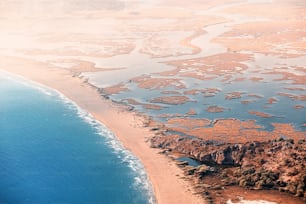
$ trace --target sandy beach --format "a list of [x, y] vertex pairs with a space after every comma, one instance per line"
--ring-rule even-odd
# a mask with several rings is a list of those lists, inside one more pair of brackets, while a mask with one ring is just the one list
[[204, 203], [203, 199], [195, 193], [188, 181], [182, 179], [184, 173], [170, 159], [159, 153], [160, 150], [151, 148], [147, 140], [154, 134], [147, 128], [143, 127], [144, 118], [133, 112], [126, 111], [123, 107], [101, 97], [96, 89], [86, 83], [79, 78], [73, 77], [68, 70], [61, 69], [54, 67], [48, 67], [46, 64], [33, 61], [15, 58], [4, 58], [2, 57], [0, 61], [0, 68], [11, 73], [22, 76], [28, 79], [57, 90], [76, 103], [83, 109], [87, 111], [91, 114], [98, 120], [105, 125], [115, 134], [125, 147], [141, 160], [143, 164], [154, 189], [155, 198], [157, 203], [161, 204], [165, 203], [169, 204], [174, 203]]
[[[284, 204], [305, 203], [306, 195], [305, 153], [306, 145], [306, 42], [305, 33], [306, 5], [304, 0], [259, 0], [185, 1], [164, 0], [152, 1], [105, 0], [101, 1], [65, 0], [60, 3], [42, 0], [34, 1], [4, 0], [0, 5], [0, 69], [20, 76], [56, 90], [64, 95], [103, 124], [116, 135], [126, 149], [130, 150], [143, 164], [150, 180], [158, 203], [219, 203], [260, 200]], [[175, 162], [172, 158], [194, 159], [200, 166], [192, 166], [190, 161]]]

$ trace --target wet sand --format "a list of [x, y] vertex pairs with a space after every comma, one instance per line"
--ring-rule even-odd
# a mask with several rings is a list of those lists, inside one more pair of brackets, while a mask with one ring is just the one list
[[[205, 141], [212, 140], [219, 142], [238, 143], [276, 139], [283, 135], [296, 141], [306, 137], [303, 115], [306, 109], [305, 76], [306, 59], [304, 31], [305, 23], [305, 3], [301, 0], [294, 1], [282, 0], [276, 6], [275, 1], [257, 1], [252, 0], [238, 1], [226, 0], [203, 3], [199, 1], [190, 2], [167, 0], [148, 6], [134, 4], [119, 12], [113, 11], [85, 11], [63, 15], [61, 21], [51, 18], [47, 25], [53, 31], [45, 34], [45, 29], [40, 28], [35, 32], [28, 30], [28, 25], [32, 25], [32, 20], [23, 19], [25, 29], [11, 29], [23, 23], [3, 20], [4, 28], [3, 40], [4, 48], [10, 48], [12, 52], [2, 49], [1, 54], [46, 62], [40, 66], [57, 66], [70, 71], [70, 75], [81, 76], [91, 84], [100, 88], [100, 93], [119, 103], [127, 103], [131, 109], [142, 112], [153, 119], [150, 123], [151, 129], [165, 130], [166, 140], [173, 142], [180, 141], [183, 135]], [[106, 114], [112, 115], [112, 110], [104, 110], [100, 120], [105, 119], [110, 129], [124, 142], [125, 137], [119, 135], [122, 128], [117, 122], [126, 117], [115, 115], [107, 119]], [[132, 114], [140, 128], [143, 119], [133, 113], [124, 111], [121, 106], [110, 105], [116, 111], [120, 108], [120, 114]], [[164, 177], [160, 178], [155, 177], [147, 170], [154, 186], [164, 185]], [[128, 146], [137, 144], [129, 140], [123, 144], [130, 149], [142, 160], [150, 160], [146, 155], [144, 159]], [[83, 108], [99, 117], [98, 107], [90, 109], [85, 104]], [[183, 188], [172, 187], [169, 183], [169, 188], [177, 193], [187, 191]], [[24, 44], [20, 42], [25, 33], [31, 33]], [[262, 196], [255, 191], [252, 194], [256, 200]], [[66, 78], [70, 80], [69, 71], [63, 71]], [[164, 193], [159, 186], [156, 192], [157, 200], [159, 192]], [[79, 25], [77, 30], [66, 25]], [[49, 86], [55, 88], [56, 82], [50, 82]], [[186, 203], [179, 197], [175, 197], [181, 203]], [[27, 63], [21, 61], [18, 67]], [[164, 202], [176, 203], [170, 199]], [[133, 141], [138, 141], [133, 134]], [[76, 77], [78, 83], [82, 81]], [[83, 82], [82, 86], [89, 86]], [[62, 87], [56, 87], [61, 91]], [[102, 26], [104, 31], [99, 30]]]
[[59, 69], [55, 67], [48, 67], [47, 64], [15, 58], [1, 58], [0, 68], [12, 73], [19, 75], [57, 90], [76, 103], [83, 109], [87, 111], [91, 114], [98, 120], [107, 126], [119, 139], [127, 149], [140, 159], [143, 164], [154, 189], [155, 196], [158, 203], [203, 203], [203, 199], [193, 193], [194, 191], [188, 181], [178, 178], [183, 177], [183, 172], [168, 158], [163, 155], [159, 154], [160, 150], [151, 148], [148, 140], [153, 134], [148, 128], [144, 127], [144, 118], [132, 112], [127, 111], [122, 105], [114, 104], [108, 100], [102, 98], [97, 91], [97, 90], [80, 79], [76, 77], [72, 77], [68, 70]]

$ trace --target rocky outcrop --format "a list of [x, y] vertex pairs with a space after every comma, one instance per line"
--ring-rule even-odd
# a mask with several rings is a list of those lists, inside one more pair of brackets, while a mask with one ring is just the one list
[[263, 142], [251, 142], [243, 144], [233, 144], [219, 143], [212, 141], [204, 141], [198, 138], [184, 137], [177, 135], [170, 135], [166, 136], [156, 136], [151, 141], [151, 146], [154, 147], [167, 149], [167, 152], [177, 152], [191, 158], [195, 159], [204, 164], [197, 167], [189, 167], [186, 162], [182, 165], [187, 175], [195, 177], [199, 181], [209, 175], [217, 175], [221, 178], [220, 182], [223, 186], [230, 185], [238, 185], [246, 188], [257, 189], [273, 189], [290, 193], [300, 197], [306, 198], [306, 173], [305, 169], [306, 161], [306, 140], [294, 141], [290, 139], [280, 139]]
[[236, 166], [241, 165], [241, 162], [247, 149], [244, 145], [238, 144], [233, 145], [221, 144], [219, 142], [209, 141], [205, 141], [198, 139], [194, 139], [196, 138], [191, 139], [186, 137], [182, 137], [178, 135], [172, 135], [170, 136], [157, 136], [151, 139], [151, 147], [156, 148], [166, 148], [173, 151], [185, 154], [197, 160], [205, 163], [214, 164]]

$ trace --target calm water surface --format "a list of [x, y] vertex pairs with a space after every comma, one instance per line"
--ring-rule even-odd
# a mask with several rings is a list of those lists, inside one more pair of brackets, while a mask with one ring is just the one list
[[95, 121], [92, 117], [81, 110], [75, 105], [54, 91], [43, 88], [5, 74], [0, 74], [0, 203], [138, 203], [151, 203], [153, 198], [147, 178], [142, 166], [138, 160], [123, 148], [110, 132], [102, 125]]

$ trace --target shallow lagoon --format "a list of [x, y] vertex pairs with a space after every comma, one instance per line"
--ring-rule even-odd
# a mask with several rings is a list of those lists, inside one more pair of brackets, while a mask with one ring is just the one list
[[[150, 90], [139, 88], [134, 84], [126, 85], [132, 91], [123, 92], [112, 96], [112, 98], [118, 101], [128, 98], [133, 98], [143, 103], [149, 103], [151, 99], [160, 96], [162, 91], [178, 91], [182, 93], [186, 90], [212, 88], [219, 88], [221, 91], [212, 97], [206, 97], [201, 93], [194, 95], [187, 95], [191, 101], [180, 105], [157, 104], [166, 107], [160, 110], [149, 110], [145, 109], [141, 106], [136, 106], [136, 109], [142, 112], [148, 112], [159, 120], [159, 116], [162, 114], [185, 114], [191, 109], [196, 110], [197, 115], [187, 117], [206, 118], [212, 120], [224, 118], [235, 118], [241, 120], [256, 120], [259, 125], [263, 126], [265, 130], [273, 130], [272, 123], [290, 123], [294, 125], [297, 130], [305, 131], [306, 127], [304, 126], [305, 122], [306, 108], [296, 109], [293, 106], [298, 104], [306, 106], [306, 101], [296, 101], [284, 96], [279, 96], [278, 93], [289, 91], [284, 89], [286, 87], [295, 87], [283, 81], [257, 82], [248, 81], [248, 80], [230, 83], [221, 82], [218, 78], [211, 80], [204, 81], [196, 80], [192, 80], [188, 79], [183, 79], [188, 85], [188, 89], [183, 89], [179, 90], [171, 88], [167, 88], [160, 90]], [[236, 92], [236, 91], [243, 92], [241, 98], [226, 100], [225, 98], [227, 93]], [[207, 107], [216, 105], [225, 108], [224, 112], [213, 113], [206, 111]], [[272, 116], [268, 118], [259, 117], [255, 115], [251, 115], [248, 111], [258, 111], [266, 113]], [[294, 94], [306, 94], [306, 90], [302, 91], [291, 91], [289, 92]], [[272, 97], [277, 99], [276, 103], [268, 104], [268, 100]], [[244, 104], [240, 102], [246, 100], [250, 100], [250, 104]], [[252, 96], [252, 94], [256, 94], [262, 98]]]

